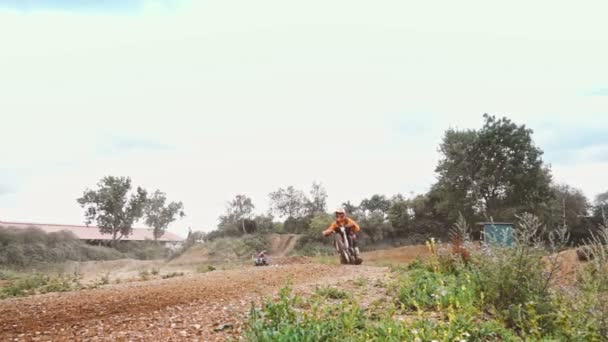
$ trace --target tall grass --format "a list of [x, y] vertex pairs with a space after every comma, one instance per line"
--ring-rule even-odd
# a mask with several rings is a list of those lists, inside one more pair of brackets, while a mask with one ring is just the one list
[[54, 263], [69, 261], [106, 260], [118, 259], [124, 256], [117, 250], [108, 248], [88, 245], [77, 239], [73, 233], [65, 231], [48, 233], [34, 227], [23, 229], [9, 228], [0, 228], [0, 265], [7, 267], [14, 267], [21, 268], [39, 265], [39, 264]]
[[132, 242], [128, 241], [119, 243], [115, 249], [107, 247], [90, 245], [80, 240], [71, 232], [63, 231], [47, 233], [38, 228], [34, 227], [23, 229], [7, 227], [0, 227], [0, 266], [12, 268], [29, 268], [41, 265], [71, 261], [112, 260], [124, 258], [147, 259], [160, 259], [166, 256], [166, 248], [151, 241]]

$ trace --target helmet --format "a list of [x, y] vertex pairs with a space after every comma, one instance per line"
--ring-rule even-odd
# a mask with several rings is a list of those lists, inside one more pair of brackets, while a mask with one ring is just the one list
[[346, 212], [344, 208], [340, 207], [338, 207], [335, 211], [336, 214], [346, 214]]

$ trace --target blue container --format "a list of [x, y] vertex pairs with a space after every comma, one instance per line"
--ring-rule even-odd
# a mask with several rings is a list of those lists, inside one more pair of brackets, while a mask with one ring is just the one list
[[478, 224], [483, 226], [483, 240], [487, 243], [495, 245], [504, 246], [510, 246], [514, 245], [514, 224], [510, 223], [483, 222]]

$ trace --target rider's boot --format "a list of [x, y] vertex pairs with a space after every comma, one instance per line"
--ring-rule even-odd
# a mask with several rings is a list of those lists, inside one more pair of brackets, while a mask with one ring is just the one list
[[356, 264], [359, 265], [363, 262], [363, 260], [360, 256], [360, 252], [359, 248], [356, 243], [356, 240], [354, 240], [354, 250], [355, 254]]

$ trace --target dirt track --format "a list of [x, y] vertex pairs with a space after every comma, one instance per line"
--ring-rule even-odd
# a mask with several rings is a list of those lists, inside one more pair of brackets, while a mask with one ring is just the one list
[[[170, 279], [108, 286], [99, 289], [67, 293], [50, 294], [21, 299], [0, 301], [0, 341], [125, 341], [129, 340], [162, 341], [194, 340], [205, 341], [222, 341], [231, 336], [238, 337], [252, 301], [257, 303], [262, 296], [269, 297], [290, 280], [298, 291], [306, 291], [314, 286], [348, 281], [363, 276], [371, 279], [384, 277], [386, 268], [325, 265], [307, 263], [260, 268], [250, 267], [238, 270], [220, 271]], [[225, 324], [224, 330], [217, 332]]]

